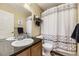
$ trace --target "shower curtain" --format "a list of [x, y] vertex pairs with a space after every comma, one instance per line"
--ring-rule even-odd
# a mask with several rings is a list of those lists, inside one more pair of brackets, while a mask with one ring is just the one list
[[41, 33], [44, 37], [44, 39], [47, 39], [46, 42], [50, 41], [51, 43], [52, 41], [53, 46], [53, 50], [56, 51], [60, 51], [66, 53], [72, 54], [76, 54], [76, 40], [72, 39], [71, 36], [72, 33], [77, 23], [77, 12], [76, 14], [77, 10], [76, 12], [77, 8], [77, 5], [75, 4], [63, 4], [56, 7], [52, 8], [51, 8], [46, 11], [42, 13], [42, 18], [43, 22], [41, 26]]

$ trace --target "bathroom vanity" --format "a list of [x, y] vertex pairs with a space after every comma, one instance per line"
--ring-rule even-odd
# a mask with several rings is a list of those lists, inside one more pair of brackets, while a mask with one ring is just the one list
[[16, 55], [19, 56], [41, 56], [42, 54], [42, 44], [43, 43], [40, 42], [36, 43], [36, 44], [31, 46], [31, 47], [28, 48], [23, 51], [22, 51], [18, 54]]
[[41, 39], [33, 38], [32, 38], [34, 41], [32, 44], [27, 46], [28, 45], [21, 47], [14, 47], [10, 44], [14, 41], [8, 41], [4, 39], [0, 39], [0, 56], [42, 56], [42, 40]]

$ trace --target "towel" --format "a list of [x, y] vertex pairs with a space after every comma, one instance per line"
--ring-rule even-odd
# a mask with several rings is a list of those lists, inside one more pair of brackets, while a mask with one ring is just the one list
[[79, 24], [77, 24], [71, 36], [71, 38], [76, 39], [76, 40], [79, 44]]
[[24, 32], [22, 27], [18, 27], [18, 34], [23, 34]]

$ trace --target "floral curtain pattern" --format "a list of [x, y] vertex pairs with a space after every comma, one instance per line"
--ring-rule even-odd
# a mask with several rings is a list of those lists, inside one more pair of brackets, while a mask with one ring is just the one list
[[43, 21], [42, 25], [41, 26], [41, 34], [44, 36], [45, 42], [52, 42], [53, 46], [53, 50], [57, 51], [60, 50], [62, 51], [63, 50], [67, 52], [72, 52], [70, 53], [74, 52], [75, 55], [76, 53], [76, 40], [71, 38], [71, 35], [77, 23], [77, 12], [76, 14], [77, 10], [76, 12], [77, 8], [77, 4], [63, 4], [56, 7], [52, 8], [51, 8], [42, 13], [42, 17], [41, 17]]

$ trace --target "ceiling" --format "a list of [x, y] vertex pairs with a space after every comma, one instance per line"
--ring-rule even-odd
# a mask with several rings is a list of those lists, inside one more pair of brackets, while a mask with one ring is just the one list
[[31, 12], [24, 8], [24, 3], [11, 3], [7, 4], [11, 6], [15, 8], [17, 8], [15, 9], [21, 12], [26, 13], [28, 17], [31, 13]]
[[44, 10], [46, 10], [52, 7], [54, 7], [60, 5], [62, 3], [38, 3], [38, 4], [40, 7], [41, 8]]
[[[5, 4], [12, 6], [12, 7], [16, 8], [16, 10], [27, 14], [28, 16], [31, 15], [31, 12], [24, 8], [24, 3], [2, 3]], [[36, 7], [42, 8], [40, 9], [44, 11], [52, 7], [54, 7], [61, 4], [62, 3], [35, 3], [34, 4], [38, 6]], [[32, 4], [33, 4], [33, 3], [32, 2]]]

